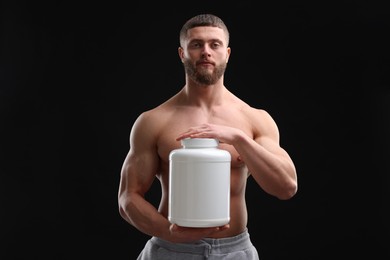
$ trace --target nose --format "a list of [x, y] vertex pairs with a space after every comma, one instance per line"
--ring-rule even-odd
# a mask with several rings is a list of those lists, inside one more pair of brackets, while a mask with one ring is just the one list
[[205, 44], [203, 47], [202, 52], [202, 57], [210, 57], [211, 55], [211, 49], [209, 45]]

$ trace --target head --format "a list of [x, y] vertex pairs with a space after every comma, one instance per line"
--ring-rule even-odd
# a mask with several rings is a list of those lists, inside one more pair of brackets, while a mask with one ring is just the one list
[[224, 22], [217, 16], [210, 14], [200, 14], [188, 20], [183, 26], [180, 32], [180, 40], [179, 55], [184, 65], [185, 71], [188, 77], [198, 83], [205, 85], [210, 85], [216, 83], [223, 75], [225, 71], [230, 53], [229, 40], [229, 32]]
[[184, 47], [187, 36], [188, 31], [193, 28], [203, 26], [216, 27], [221, 29], [224, 31], [226, 39], [226, 46], [229, 46], [229, 37], [230, 37], [228, 29], [222, 19], [212, 14], [201, 14], [196, 16], [195, 16], [186, 21], [186, 22], [182, 27], [180, 33], [180, 47]]

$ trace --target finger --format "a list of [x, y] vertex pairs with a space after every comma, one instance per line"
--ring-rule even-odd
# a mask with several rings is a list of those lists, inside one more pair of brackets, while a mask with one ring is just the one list
[[178, 230], [178, 226], [175, 224], [171, 224], [169, 228], [170, 232], [172, 233], [177, 231]]

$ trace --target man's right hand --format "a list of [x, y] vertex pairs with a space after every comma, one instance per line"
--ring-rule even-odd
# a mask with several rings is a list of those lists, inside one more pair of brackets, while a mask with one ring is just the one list
[[227, 224], [223, 226], [213, 227], [199, 228], [178, 226], [177, 224], [171, 224], [169, 229], [170, 229], [171, 238], [170, 240], [171, 242], [180, 243], [186, 243], [196, 241], [215, 234], [216, 233], [223, 231], [229, 228], [229, 224]]

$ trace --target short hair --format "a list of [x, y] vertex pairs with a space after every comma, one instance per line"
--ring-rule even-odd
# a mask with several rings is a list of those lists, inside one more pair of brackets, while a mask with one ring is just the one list
[[180, 31], [180, 45], [183, 46], [184, 41], [187, 36], [187, 31], [195, 27], [204, 26], [217, 27], [222, 29], [225, 33], [226, 37], [227, 45], [229, 45], [229, 31], [222, 19], [215, 15], [211, 14], [200, 14], [191, 18], [185, 22]]

